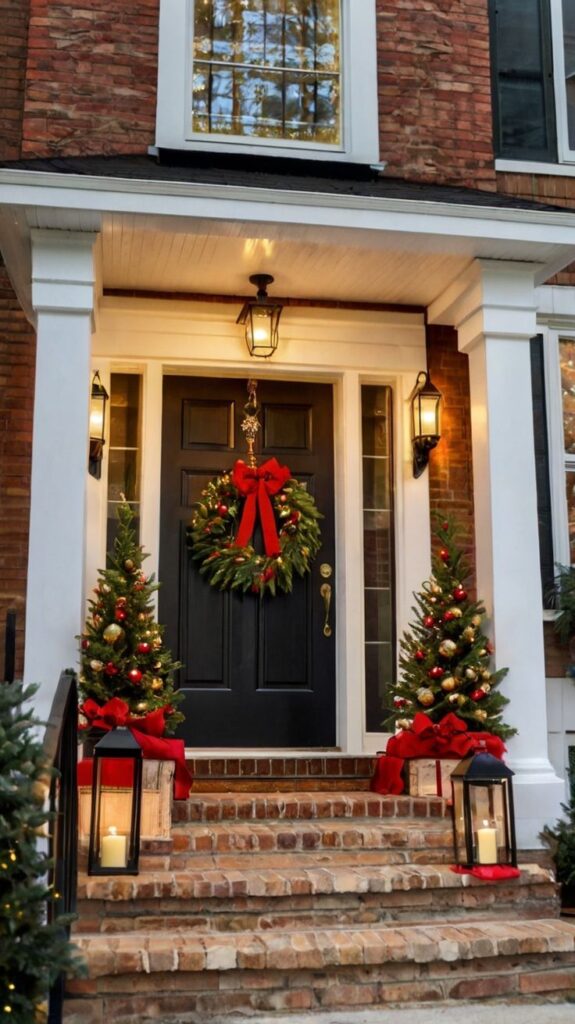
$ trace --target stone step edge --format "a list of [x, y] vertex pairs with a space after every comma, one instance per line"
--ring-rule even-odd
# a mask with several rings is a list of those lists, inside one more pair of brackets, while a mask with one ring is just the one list
[[298, 791], [240, 793], [232, 791], [217, 793], [194, 794], [185, 802], [174, 802], [173, 816], [176, 824], [238, 820], [246, 821], [323, 820], [419, 817], [440, 819], [450, 816], [450, 807], [446, 800], [439, 797], [395, 796], [352, 790], [343, 792], [333, 791], [319, 795], [315, 793]]
[[[147, 872], [136, 877], [92, 876], [80, 875], [78, 881], [78, 900], [97, 900], [118, 903], [136, 900], [177, 899], [225, 899], [248, 896], [275, 898], [314, 895], [408, 892], [413, 891], [445, 889], [458, 890], [468, 887], [484, 888], [502, 884], [485, 882], [469, 876], [459, 875], [442, 865], [413, 865], [365, 866], [343, 865], [304, 868], [250, 869], [225, 872], [218, 870]], [[520, 877], [503, 884], [522, 886], [554, 884], [553, 872], [536, 864], [522, 864]]]
[[575, 923], [552, 920], [502, 922], [484, 921], [469, 925], [418, 925], [370, 929], [357, 927], [309, 929], [288, 931], [245, 932], [209, 934], [177, 929], [166, 935], [146, 931], [105, 934], [74, 935], [74, 945], [87, 962], [89, 979], [112, 975], [244, 970], [268, 970], [319, 969], [351, 965], [364, 966], [406, 962], [425, 963], [480, 959], [499, 956], [540, 955], [575, 952]]

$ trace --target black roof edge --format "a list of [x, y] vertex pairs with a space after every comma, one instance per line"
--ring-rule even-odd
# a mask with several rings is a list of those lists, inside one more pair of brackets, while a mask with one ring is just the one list
[[244, 171], [285, 176], [321, 178], [361, 181], [373, 181], [379, 178], [379, 169], [378, 165], [359, 164], [350, 162], [287, 157], [270, 155], [258, 155], [242, 153], [226, 153], [210, 151], [187, 151], [159, 148], [157, 160], [161, 166], [199, 169], [204, 168], [235, 171]]

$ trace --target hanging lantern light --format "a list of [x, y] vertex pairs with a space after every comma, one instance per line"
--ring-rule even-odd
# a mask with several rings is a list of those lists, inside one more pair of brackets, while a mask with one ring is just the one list
[[108, 732], [96, 745], [94, 749], [88, 866], [88, 875], [129, 874], [138, 874], [142, 785], [142, 750], [128, 728], [120, 727]]
[[279, 339], [278, 326], [283, 306], [268, 297], [267, 288], [275, 279], [269, 274], [258, 274], [250, 276], [249, 281], [258, 288], [255, 299], [249, 300], [245, 303], [235, 323], [245, 325], [245, 339], [250, 355], [259, 358], [270, 358], [277, 349]]
[[517, 862], [512, 785], [511, 779], [514, 774], [503, 762], [486, 751], [481, 751], [461, 761], [451, 775], [453, 799], [453, 819], [455, 858], [458, 865], [469, 868], [497, 865], [516, 868]]
[[411, 409], [411, 432], [413, 451], [413, 474], [415, 478], [419, 477], [423, 472], [429, 461], [429, 453], [439, 442], [441, 435], [441, 417], [442, 395], [432, 382], [427, 371], [421, 371], [418, 375], [414, 388], [410, 397]]
[[90, 418], [89, 432], [90, 436], [89, 459], [89, 473], [97, 479], [101, 479], [101, 467], [105, 437], [105, 409], [109, 396], [100, 378], [98, 370], [93, 374], [91, 389]]

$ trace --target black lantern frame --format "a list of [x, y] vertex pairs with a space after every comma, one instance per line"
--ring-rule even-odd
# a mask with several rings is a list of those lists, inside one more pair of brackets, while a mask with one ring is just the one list
[[[119, 727], [107, 733], [96, 745], [94, 749], [88, 866], [88, 875], [129, 875], [138, 874], [139, 858], [143, 752], [128, 728]], [[114, 795], [130, 796], [129, 810], [123, 814], [118, 826], [115, 822], [107, 821], [111, 815], [116, 818], [120, 813], [118, 806], [112, 807], [111, 802]], [[108, 772], [124, 772], [126, 777], [120, 780], [121, 785], [114, 783], [107, 777]]]
[[101, 468], [105, 438], [105, 420], [106, 404], [109, 398], [108, 392], [102, 383], [99, 375], [99, 371], [95, 371], [92, 380], [91, 388], [90, 417], [89, 467], [89, 473], [97, 479], [101, 479]]
[[461, 866], [471, 868], [496, 865], [517, 868], [517, 851], [515, 831], [512, 778], [515, 773], [500, 760], [486, 751], [481, 751], [459, 762], [451, 775], [454, 847], [456, 863]]
[[411, 406], [411, 433], [413, 452], [413, 474], [416, 479], [421, 475], [428, 464], [430, 451], [437, 446], [441, 437], [441, 418], [443, 397], [441, 393], [432, 382], [427, 371], [420, 371], [410, 398]]
[[250, 275], [249, 282], [257, 287], [257, 294], [255, 299], [247, 301], [242, 308], [236, 322], [245, 326], [245, 338], [249, 354], [254, 357], [261, 358], [270, 358], [278, 348], [279, 336], [278, 328], [283, 306], [268, 297], [267, 288], [274, 280], [273, 276], [266, 274]]

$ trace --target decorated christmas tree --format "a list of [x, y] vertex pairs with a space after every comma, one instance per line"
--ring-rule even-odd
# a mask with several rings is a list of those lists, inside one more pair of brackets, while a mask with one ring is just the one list
[[44, 1020], [42, 1006], [52, 985], [61, 973], [79, 973], [81, 965], [67, 941], [65, 927], [68, 922], [63, 916], [51, 915], [51, 922], [47, 923], [46, 910], [50, 905], [57, 911], [58, 894], [46, 883], [49, 861], [37, 838], [51, 816], [44, 808], [44, 784], [47, 774], [42, 747], [38, 739], [31, 711], [23, 709], [23, 703], [32, 697], [37, 687], [24, 688], [20, 682], [0, 684], [0, 1007], [5, 1019], [20, 1024]]
[[141, 566], [147, 555], [137, 543], [132, 525], [134, 516], [130, 505], [124, 501], [118, 507], [118, 527], [113, 553], [108, 555], [108, 567], [100, 571], [93, 598], [89, 602], [89, 614], [81, 640], [81, 662], [80, 691], [85, 700], [90, 698], [101, 705], [116, 696], [124, 701], [133, 716], [143, 716], [157, 709], [165, 709], [166, 731], [171, 733], [184, 716], [174, 708], [182, 697], [174, 691], [173, 673], [179, 667], [163, 644], [163, 628], [155, 621], [152, 595], [159, 588], [153, 576], [147, 577]]
[[387, 727], [408, 728], [417, 711], [423, 711], [436, 723], [453, 711], [465, 721], [471, 731], [486, 731], [505, 739], [517, 732], [502, 721], [502, 710], [509, 701], [497, 690], [508, 669], [495, 670], [492, 665], [494, 648], [482, 630], [485, 609], [481, 602], [471, 598], [466, 588], [470, 577], [470, 567], [457, 541], [458, 528], [451, 520], [437, 516], [435, 520], [435, 534], [438, 544], [432, 559], [432, 576], [414, 596], [416, 605], [412, 608], [415, 618], [410, 630], [400, 640], [400, 679], [389, 691]]

